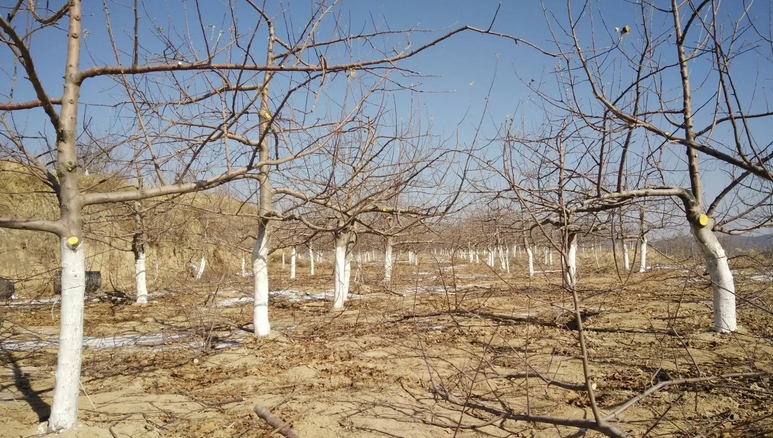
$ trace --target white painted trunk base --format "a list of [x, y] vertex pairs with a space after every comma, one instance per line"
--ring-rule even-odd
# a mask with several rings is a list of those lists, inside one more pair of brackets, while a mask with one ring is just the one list
[[290, 279], [295, 279], [296, 277], [296, 261], [297, 255], [295, 246], [293, 246], [291, 250], [290, 263]]
[[697, 242], [705, 258], [708, 270], [712, 281], [714, 312], [714, 330], [720, 333], [729, 333], [737, 330], [735, 294], [733, 277], [724, 250], [714, 234], [711, 230], [714, 223], [712, 218], [707, 227], [699, 227], [691, 224], [691, 231]]
[[640, 242], [640, 258], [639, 273], [643, 273], [646, 272], [647, 254], [647, 237], [644, 233]]
[[621, 247], [622, 247], [623, 260], [624, 268], [625, 272], [630, 270], [630, 260], [627, 246], [625, 242], [626, 241], [622, 241]]
[[573, 289], [576, 285], [577, 265], [576, 261], [577, 247], [577, 239], [576, 235], [569, 238], [569, 247], [567, 251], [565, 263], [565, 285], [570, 288]]
[[384, 254], [384, 281], [387, 283], [391, 282], [391, 278], [393, 267], [392, 253], [393, 249], [392, 243], [391, 239], [388, 239], [385, 249]]
[[346, 248], [348, 235], [342, 234], [336, 235], [335, 244], [334, 267], [334, 286], [333, 309], [343, 309], [348, 293], [348, 283], [346, 262], [347, 254]]
[[147, 304], [147, 296], [148, 294], [146, 280], [146, 254], [144, 250], [139, 250], [135, 262], [135, 274], [136, 296], [136, 304]]
[[252, 265], [254, 292], [253, 315], [253, 323], [256, 336], [267, 336], [270, 332], [270, 327], [268, 315], [269, 284], [268, 281], [268, 260], [270, 232], [267, 226], [267, 221], [261, 220], [258, 226], [258, 233], [255, 245], [252, 254]]
[[78, 400], [82, 355], [83, 333], [83, 318], [85, 283], [85, 259], [84, 244], [80, 243], [73, 250], [67, 242], [67, 238], [62, 238], [60, 243], [62, 271], [61, 286], [60, 331], [58, 357], [55, 378], [55, 385], [49, 423], [49, 428], [54, 431], [62, 431], [75, 426], [77, 418], [77, 404]]
[[528, 273], [529, 277], [533, 277], [534, 273], [533, 253], [530, 247], [526, 247], [526, 250], [528, 262]]
[[315, 264], [314, 256], [314, 252], [312, 247], [309, 247], [309, 251], [310, 269], [310, 276], [314, 276]]

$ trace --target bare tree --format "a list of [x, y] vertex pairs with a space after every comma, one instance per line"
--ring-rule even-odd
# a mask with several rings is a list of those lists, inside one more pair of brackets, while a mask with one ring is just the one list
[[[735, 286], [725, 252], [714, 232], [739, 233], [770, 226], [772, 217], [767, 202], [770, 196], [772, 144], [762, 138], [762, 124], [773, 115], [761, 104], [754, 87], [744, 86], [760, 79], [750, 76], [753, 70], [743, 65], [770, 63], [768, 37], [760, 33], [753, 7], [732, 11], [711, 0], [678, 2], [674, 0], [664, 8], [645, 2], [629, 5], [637, 20], [604, 30], [597, 25], [606, 22], [604, 7], [591, 2], [567, 3], [566, 20], [546, 9], [546, 20], [562, 58], [557, 69], [561, 83], [556, 94], [539, 91], [559, 113], [571, 115], [598, 133], [599, 140], [592, 152], [598, 156], [613, 156], [619, 165], [617, 185], [600, 179], [594, 198], [586, 201], [587, 206], [622, 206], [640, 197], [673, 197], [679, 199], [692, 234], [705, 258], [713, 285], [715, 318], [714, 327], [719, 333], [736, 331]], [[713, 181], [708, 190], [701, 181], [709, 178], [728, 182], [719, 188]], [[624, 181], [631, 168], [640, 168], [638, 180]], [[611, 174], [609, 170], [597, 172], [600, 177]], [[711, 202], [705, 200], [709, 192], [715, 197]]]
[[[135, 1], [123, 32], [115, 32], [107, 1], [102, 4], [102, 13], [84, 13], [80, 0], [68, 1], [53, 9], [20, 0], [3, 9], [7, 12], [0, 20], [1, 41], [13, 61], [2, 67], [10, 80], [3, 92], [5, 102], [0, 105], [4, 158], [21, 164], [28, 172], [46, 184], [59, 201], [60, 219], [0, 217], [0, 227], [50, 232], [60, 238], [62, 273], [62, 325], [53, 405], [49, 428], [62, 431], [75, 425], [81, 357], [84, 281], [84, 255], [83, 208], [100, 203], [127, 202], [204, 190], [256, 173], [260, 184], [259, 223], [253, 257], [256, 335], [269, 333], [267, 313], [268, 282], [267, 261], [273, 213], [270, 169], [320, 150], [363, 110], [362, 101], [372, 94], [367, 91], [340, 116], [332, 118], [322, 126], [310, 120], [323, 85], [337, 78], [344, 81], [361, 73], [373, 73], [368, 91], [387, 81], [396, 64], [462, 31], [492, 32], [463, 26], [413, 48], [407, 39], [398, 46], [378, 50], [377, 39], [411, 32], [376, 29], [369, 33], [345, 34], [339, 25], [328, 40], [318, 39], [317, 30], [324, 19], [334, 19], [335, 2], [315, 5], [300, 32], [288, 28], [283, 37], [269, 14], [253, 2], [231, 3], [223, 13], [223, 28], [207, 28], [200, 5], [174, 11], [189, 21], [172, 21], [167, 29]], [[83, 187], [78, 177], [87, 170], [78, 155], [78, 144], [84, 136], [99, 140], [101, 154], [114, 163], [100, 183]], [[54, 97], [62, 83], [52, 85], [36, 55], [39, 45], [60, 44], [65, 54], [62, 97]], [[314, 142], [280, 147], [282, 131], [290, 128], [307, 130], [320, 126]], [[103, 183], [139, 165], [144, 187], [109, 188]], [[105, 64], [101, 56], [84, 56], [94, 37], [111, 45], [114, 61]], [[43, 110], [48, 127], [28, 126], [16, 122], [16, 114]], [[94, 97], [102, 106], [84, 105], [80, 95]], [[359, 59], [355, 47], [367, 46], [368, 59]], [[16, 98], [34, 94], [34, 100], [19, 102]], [[341, 62], [324, 58], [331, 53], [341, 57]], [[270, 154], [272, 145], [287, 154]], [[63, 39], [58, 31], [63, 25], [68, 30]], [[303, 96], [296, 101], [292, 98], [299, 90]], [[283, 77], [282, 85], [276, 85], [276, 77]], [[140, 18], [151, 27], [140, 27]]]

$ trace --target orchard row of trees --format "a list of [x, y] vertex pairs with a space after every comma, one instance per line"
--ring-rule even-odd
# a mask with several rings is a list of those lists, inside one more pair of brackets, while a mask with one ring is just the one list
[[[348, 292], [351, 252], [359, 236], [374, 235], [384, 240], [385, 253], [459, 217], [464, 205], [485, 206], [492, 216], [479, 222], [495, 240], [485, 244], [502, 258], [515, 235], [528, 250], [536, 235], [559, 253], [565, 288], [573, 294], [578, 315], [582, 303], [576, 292], [576, 251], [583, 238], [604, 231], [646, 244], [646, 231], [679, 212], [705, 256], [714, 291], [715, 331], [736, 331], [734, 283], [727, 258], [715, 232], [742, 233], [771, 225], [771, 143], [766, 141], [767, 91], [753, 85], [768, 78], [751, 75], [750, 64], [767, 73], [773, 51], [769, 28], [742, 9], [723, 11], [716, 0], [673, 2], [665, 8], [642, 2], [630, 5], [636, 20], [615, 32], [601, 26], [604, 5], [574, 1], [554, 11], [545, 6], [545, 23], [553, 42], [538, 46], [516, 36], [496, 32], [497, 13], [487, 29], [464, 26], [428, 37], [415, 29], [397, 30], [377, 26], [354, 34], [342, 25], [339, 3], [314, 2], [301, 27], [289, 25], [298, 18], [285, 9], [275, 13], [252, 1], [231, 2], [219, 31], [208, 24], [198, 2], [179, 11], [188, 21], [160, 22], [137, 0], [127, 10], [73, 0], [47, 6], [20, 0], [4, 8], [0, 21], [4, 82], [0, 107], [0, 159], [16, 163], [15, 171], [35, 177], [58, 202], [59, 217], [23, 217], [0, 211], [0, 227], [53, 233], [60, 240], [62, 297], [60, 343], [50, 429], [63, 430], [75, 425], [81, 359], [85, 257], [83, 209], [105, 204], [124, 204], [133, 218], [132, 249], [135, 255], [137, 301], [146, 301], [144, 277], [148, 209], [162, 209], [178, 196], [228, 184], [255, 212], [251, 266], [254, 277], [254, 334], [268, 335], [268, 259], [277, 222], [293, 224], [310, 243], [320, 232], [335, 236], [335, 308], [343, 308]], [[553, 69], [537, 81], [522, 82], [533, 94], [512, 116], [488, 129], [481, 122], [468, 142], [462, 134], [440, 137], [421, 115], [417, 89], [408, 79], [418, 74], [400, 65], [442, 44], [452, 44], [472, 33], [514, 41]], [[53, 44], [65, 56], [53, 65], [45, 49]], [[608, 427], [594, 407], [599, 431]], [[524, 116], [541, 112], [539, 124]], [[509, 80], [520, 82], [517, 69]], [[386, 279], [392, 264], [385, 262]]]

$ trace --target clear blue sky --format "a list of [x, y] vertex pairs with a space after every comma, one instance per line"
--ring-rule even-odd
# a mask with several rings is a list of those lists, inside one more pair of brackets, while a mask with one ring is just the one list
[[[546, 84], [546, 89], [555, 86], [551, 74], [556, 61], [524, 45], [516, 45], [511, 41], [471, 33], [457, 36], [405, 62], [400, 66], [420, 72], [424, 77], [400, 79], [403, 84], [420, 83], [419, 88], [430, 93], [421, 94], [422, 118], [432, 118], [434, 133], [449, 139], [458, 130], [461, 142], [471, 142], [487, 102], [488, 106], [479, 139], [493, 136], [495, 127], [501, 125], [508, 116], [537, 126], [544, 117], [526, 102], [534, 95], [522, 81]], [[522, 38], [550, 50], [555, 50], [548, 33], [541, 5], [536, 1], [480, 1], [385, 1], [353, 0], [341, 2], [337, 10], [339, 27], [352, 32], [392, 29], [450, 30], [464, 24], [487, 29], [499, 6], [499, 11], [492, 30]], [[149, 37], [163, 33], [178, 42], [181, 35], [170, 34], [171, 28], [184, 29], [187, 8], [188, 25], [198, 48], [203, 50], [195, 14], [195, 3], [144, 1], [140, 29], [142, 44], [159, 45]], [[84, 54], [80, 68], [116, 63], [106, 34], [104, 12], [99, 2], [85, 1], [84, 6]], [[34, 57], [45, 86], [54, 97], [61, 93], [65, 46], [62, 39], [54, 39], [55, 32], [46, 31], [46, 41], [39, 41], [42, 36], [33, 36]], [[614, 28], [637, 23], [638, 8], [633, 4], [621, 1], [602, 0], [591, 2], [594, 12], [594, 36], [605, 45], [614, 39]], [[124, 52], [122, 62], [128, 64], [133, 21], [131, 9], [108, 1], [116, 38]], [[229, 27], [229, 11], [224, 1], [201, 1], [207, 34], [212, 38]], [[279, 10], [290, 11], [288, 27], [297, 33], [309, 15], [311, 2], [294, 0], [286, 2], [267, 2], [267, 12], [277, 18]], [[82, 93], [82, 103], [111, 103], [110, 81], [90, 79]], [[50, 132], [40, 109], [17, 117], [18, 121]], [[770, 73], [758, 72], [761, 77], [739, 83], [745, 100], [757, 86], [768, 84]], [[257, 16], [241, 2], [238, 7], [239, 28], [246, 29], [254, 24]], [[560, 22], [566, 22], [566, 2], [546, 1], [549, 12]], [[13, 101], [34, 99], [31, 89], [18, 80], [19, 85]], [[414, 47], [436, 37], [438, 33], [414, 33], [409, 37]], [[756, 2], [749, 13], [765, 19], [768, 12], [763, 2]], [[723, 2], [725, 12], [737, 15], [742, 2]], [[737, 61], [754, 70], [756, 56], [753, 52]], [[709, 191], [717, 191], [722, 178], [704, 178]], [[404, 35], [394, 35], [384, 45], [404, 46]], [[0, 53], [0, 64], [9, 65], [10, 52], [3, 49]], [[331, 28], [322, 26], [318, 31], [322, 39], [331, 33]], [[102, 109], [89, 114], [97, 120], [106, 113]], [[11, 70], [5, 69], [0, 84], [10, 79]], [[585, 28], [584, 43], [590, 45], [590, 36]], [[632, 38], [622, 42], [633, 46], [637, 41]], [[332, 52], [328, 62], [340, 62]], [[409, 105], [407, 93], [406, 98], [398, 101], [402, 105]], [[581, 2], [573, 2], [573, 8], [581, 8]], [[8, 87], [0, 86], [3, 94]], [[264, 57], [255, 55], [261, 63]]]

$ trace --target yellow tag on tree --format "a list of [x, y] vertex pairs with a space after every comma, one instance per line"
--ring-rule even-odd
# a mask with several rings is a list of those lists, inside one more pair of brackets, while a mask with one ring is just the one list
[[701, 214], [699, 218], [699, 222], [701, 226], [705, 226], [708, 225], [709, 221], [709, 217], [706, 215], [705, 214]]
[[77, 245], [79, 241], [78, 237], [74, 236], [70, 236], [67, 240], [68, 244], [72, 246], [73, 246]]

